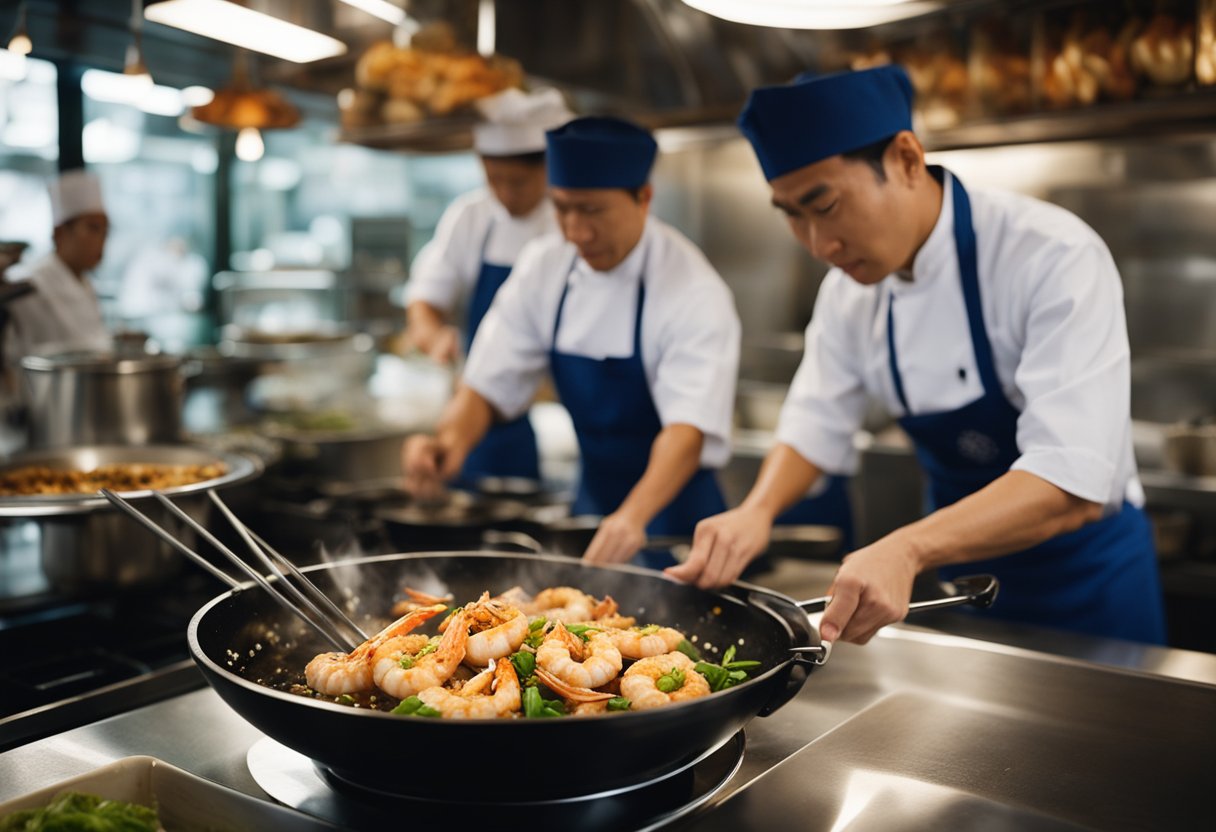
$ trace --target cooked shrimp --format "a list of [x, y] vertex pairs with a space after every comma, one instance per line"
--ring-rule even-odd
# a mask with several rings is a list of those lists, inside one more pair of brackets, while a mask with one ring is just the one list
[[578, 636], [569, 632], [563, 624], [558, 624], [545, 636], [536, 654], [536, 665], [569, 685], [584, 688], [595, 688], [607, 683], [622, 671], [622, 655], [611, 639], [602, 632], [589, 630], [589, 639], [585, 644]]
[[493, 597], [491, 600], [503, 603], [522, 609], [526, 611], [533, 602], [533, 598], [520, 586], [516, 585], [498, 595]]
[[538, 593], [530, 606], [525, 611], [535, 615], [541, 615], [550, 620], [566, 622], [582, 621], [592, 619], [596, 602], [593, 597], [572, 586], [547, 588]]
[[401, 615], [423, 607], [439, 604], [444, 604], [450, 606], [454, 598], [450, 593], [444, 596], [438, 596], [420, 591], [407, 586], [402, 589], [408, 597], [395, 603], [391, 610], [392, 615]]
[[305, 667], [306, 682], [312, 689], [329, 696], [337, 696], [371, 689], [374, 684], [372, 669], [374, 652], [386, 641], [403, 636], [446, 608], [442, 605], [434, 605], [405, 614], [347, 654], [332, 651], [315, 656]]
[[538, 666], [535, 672], [538, 679], [555, 693], [570, 701], [583, 703], [605, 701], [614, 697], [614, 693], [593, 690], [583, 687], [571, 685]]
[[710, 689], [708, 681], [695, 670], [695, 663], [683, 653], [672, 652], [642, 659], [634, 664], [626, 671], [621, 680], [621, 695], [631, 700], [631, 707], [636, 710], [645, 710], [709, 695]]
[[607, 699], [597, 700], [598, 701], [584, 702], [571, 701], [567, 706], [567, 714], [574, 716], [599, 716], [608, 712]]
[[631, 627], [627, 629], [604, 628], [603, 632], [615, 645], [623, 657], [631, 659], [641, 659], [672, 651], [685, 639], [685, 635], [679, 631], [669, 627], [660, 627], [655, 624], [644, 627]]
[[431, 687], [421, 691], [417, 695], [425, 704], [439, 711], [442, 718], [463, 719], [487, 719], [502, 716], [519, 710], [521, 703], [521, 690], [519, 680], [511, 661], [498, 661], [493, 671], [492, 693], [488, 695], [481, 692], [485, 687], [485, 683], [477, 681], [480, 676], [489, 676], [489, 671], [469, 681], [458, 694], [439, 686]]
[[471, 620], [475, 622], [474, 629], [479, 629], [469, 637], [464, 661], [469, 665], [480, 667], [488, 665], [492, 660], [505, 657], [519, 649], [529, 632], [529, 618], [524, 612], [514, 607], [491, 600], [484, 596], [482, 600], [469, 610]]
[[468, 638], [467, 613], [462, 611], [456, 614], [434, 650], [422, 655], [409, 652], [405, 643], [397, 639], [390, 639], [377, 647], [372, 660], [372, 674], [375, 685], [385, 692], [402, 700], [428, 688], [443, 685], [456, 671], [464, 657]]

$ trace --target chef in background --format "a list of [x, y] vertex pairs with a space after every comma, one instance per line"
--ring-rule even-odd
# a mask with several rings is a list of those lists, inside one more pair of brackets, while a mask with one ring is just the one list
[[[441, 363], [448, 364], [467, 351], [492, 302], [526, 243], [558, 229], [552, 205], [546, 197], [545, 130], [565, 124], [571, 117], [558, 90], [549, 88], [527, 93], [513, 88], [477, 102], [484, 120], [474, 127], [474, 147], [484, 167], [487, 187], [455, 199], [442, 216], [435, 235], [414, 260], [407, 289], [407, 334], [411, 344]], [[494, 475], [539, 479], [538, 444], [525, 410], [516, 419], [493, 426], [465, 460], [461, 482], [474, 487], [478, 479]], [[458, 328], [455, 313], [463, 306], [464, 316]]]
[[1064, 209], [1019, 194], [970, 188], [944, 168], [929, 166], [911, 126], [912, 87], [902, 68], [887, 66], [754, 90], [739, 120], [771, 187], [772, 200], [801, 244], [815, 257], [830, 263], [806, 337], [805, 355], [783, 406], [775, 446], [741, 507], [699, 524], [690, 558], [668, 574], [706, 587], [728, 583], [766, 546], [773, 518], [826, 472], [846, 473], [857, 464], [852, 442], [869, 395], [883, 401], [912, 439], [927, 477], [932, 514], [846, 556], [834, 580], [820, 632], [825, 639], [865, 642], [882, 626], [905, 617], [915, 575], [935, 567], [946, 577], [991, 571], [1002, 583], [992, 616], [1147, 642], [1163, 642], [1164, 623], [1157, 565], [1131, 445], [1129, 351], [1120, 278], [1108, 248], [1093, 230]]
[[31, 264], [27, 270], [21, 266], [10, 269], [6, 278], [12, 281], [29, 280], [35, 291], [8, 304], [9, 319], [4, 335], [6, 360], [12, 365], [25, 356], [46, 349], [72, 348], [105, 350], [111, 346], [111, 338], [102, 321], [98, 299], [88, 275], [102, 261], [109, 226], [99, 181], [94, 174], [78, 169], [61, 173], [49, 186], [53, 223], [53, 251]]
[[[623, 119], [581, 118], [548, 133], [548, 179], [561, 233], [540, 239], [526, 247], [473, 342], [462, 383], [433, 436], [410, 437], [403, 452], [407, 488], [417, 494], [432, 493], [459, 470], [467, 453], [494, 422], [517, 418], [527, 408], [546, 370], [552, 375], [560, 401], [570, 411], [581, 454], [581, 477], [573, 512], [604, 516], [585, 558], [596, 563], [625, 562], [640, 552], [648, 534], [690, 534], [698, 520], [725, 508], [713, 471], [727, 461], [741, 328], [730, 291], [699, 249], [679, 232], [649, 214], [653, 191], [649, 178], [658, 147], [649, 132]], [[652, 566], [672, 564], [670, 555], [645, 553], [638, 560]]]

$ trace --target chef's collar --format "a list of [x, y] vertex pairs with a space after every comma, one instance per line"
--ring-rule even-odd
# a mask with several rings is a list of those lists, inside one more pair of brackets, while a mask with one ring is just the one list
[[642, 273], [650, 246], [650, 240], [653, 235], [651, 218], [647, 217], [642, 235], [638, 242], [624, 259], [612, 269], [605, 271], [597, 271], [584, 261], [581, 256], [576, 260], [575, 271], [578, 275], [582, 275], [596, 279], [615, 280], [623, 282], [634, 282]]
[[893, 274], [888, 282], [896, 293], [905, 293], [917, 291], [931, 284], [942, 271], [957, 269], [957, 255], [955, 250], [952, 189], [950, 179], [951, 175], [947, 171], [943, 189], [943, 199], [937, 220], [931, 232], [914, 257], [911, 273], [911, 280], [901, 280], [898, 274]]
[[[544, 214], [553, 212], [553, 205], [546, 194], [533, 210], [526, 215], [518, 217], [511, 215], [505, 206], [495, 198], [490, 199], [492, 218], [495, 222], [517, 223], [523, 225], [531, 225], [542, 219]], [[487, 193], [491, 194], [487, 188]]]

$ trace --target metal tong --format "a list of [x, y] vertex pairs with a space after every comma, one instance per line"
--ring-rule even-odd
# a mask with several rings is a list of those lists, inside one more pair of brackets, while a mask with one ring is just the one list
[[[152, 491], [152, 496], [179, 519], [191, 527], [288, 611], [302, 620], [338, 650], [347, 653], [369, 638], [349, 617], [290, 561], [242, 523], [214, 491], [207, 490], [207, 496], [228, 520], [257, 559], [270, 573], [269, 579], [221, 542], [204, 526], [176, 505], [160, 491]], [[139, 522], [150, 531], [236, 591], [242, 591], [247, 587], [211, 563], [154, 521], [127, 500], [107, 488], [99, 492], [111, 503]]]

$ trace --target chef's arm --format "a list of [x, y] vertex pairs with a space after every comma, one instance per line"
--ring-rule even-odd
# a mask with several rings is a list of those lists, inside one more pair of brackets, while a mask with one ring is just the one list
[[766, 457], [753, 488], [739, 507], [701, 521], [697, 527], [691, 552], [685, 562], [665, 571], [674, 578], [708, 588], [726, 585], [737, 579], [747, 565], [768, 547], [773, 521], [780, 513], [806, 495], [823, 472], [789, 445], [779, 443]]
[[646, 534], [645, 529], [652, 519], [675, 498], [699, 469], [704, 436], [701, 430], [688, 424], [679, 423], [665, 426], [652, 442], [647, 468], [615, 512], [605, 518], [583, 557], [591, 563], [613, 563], [627, 561], [644, 545]]
[[847, 556], [837, 574], [830, 593], [833, 597], [820, 626], [822, 637], [865, 643], [880, 627], [902, 619], [906, 614], [913, 580], [918, 572], [940, 566], [987, 559], [1020, 551], [1101, 518], [1102, 506], [1071, 494], [1036, 475], [1016, 469], [1005, 474], [982, 489]]
[[419, 300], [409, 303], [406, 310], [407, 334], [410, 344], [440, 363], [449, 363], [454, 359], [458, 348], [458, 334], [453, 326], [449, 325], [447, 313], [428, 302]]
[[469, 452], [482, 438], [495, 420], [495, 411], [488, 401], [470, 387], [461, 385], [446, 407], [433, 435], [418, 434], [407, 438], [402, 450], [402, 463], [406, 490], [414, 496], [425, 498], [437, 496], [442, 491], [444, 484], [456, 476]]

